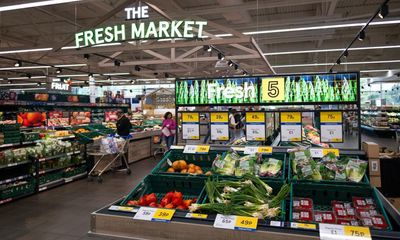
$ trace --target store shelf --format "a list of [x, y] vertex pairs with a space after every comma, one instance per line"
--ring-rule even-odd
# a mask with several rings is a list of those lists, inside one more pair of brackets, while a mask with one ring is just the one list
[[53, 156], [44, 158], [40, 158], [39, 161], [40, 162], [42, 162], [55, 159], [59, 158], [73, 155], [81, 153], [79, 152], [81, 151], [76, 151], [74, 152], [66, 153]]
[[87, 176], [87, 175], [86, 171], [85, 173], [82, 173], [69, 178], [64, 178], [65, 183], [73, 182], [74, 181], [78, 180]]
[[13, 201], [15, 201], [15, 200], [23, 198], [34, 194], [36, 192], [30, 192], [32, 193], [28, 193], [12, 198], [11, 198], [0, 200], [0, 205]]
[[6, 165], [0, 165], [0, 169], [3, 169], [16, 166], [21, 165], [27, 164], [28, 163], [32, 163], [32, 162], [28, 160], [26, 161], [19, 162], [15, 163], [11, 163]]
[[[4, 148], [17, 146], [21, 146], [29, 145], [41, 142], [44, 140], [42, 139], [33, 141], [18, 143], [4, 144], [0, 145], [0, 148]], [[59, 137], [55, 138], [51, 138], [49, 139], [60, 140], [64, 140], [73, 139], [75, 138], [74, 134], [73, 136]], [[28, 129], [20, 129], [23, 130], [30, 130]]]
[[9, 183], [14, 182], [16, 181], [25, 179], [31, 176], [32, 175], [26, 174], [28, 175], [24, 175], [16, 177], [3, 180], [0, 181], [0, 185]]
[[[62, 170], [66, 168], [71, 167], [78, 166], [86, 163], [86, 161], [82, 161], [84, 162], [81, 162], [77, 164], [73, 164], [65, 166], [52, 169], [44, 170], [39, 171], [39, 175], [41, 175], [52, 172]], [[33, 175], [35, 176], [36, 174], [34, 173]]]
[[85, 173], [82, 173], [69, 178], [62, 178], [45, 184], [39, 185], [39, 192], [44, 191], [48, 189], [54, 188], [62, 185], [68, 183], [81, 179], [87, 176], [87, 175], [86, 171]]

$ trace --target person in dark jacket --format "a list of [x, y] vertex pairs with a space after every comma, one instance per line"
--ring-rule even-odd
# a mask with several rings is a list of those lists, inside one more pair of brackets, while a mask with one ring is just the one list
[[129, 119], [127, 118], [123, 112], [118, 112], [117, 115], [118, 115], [118, 119], [116, 124], [117, 130], [117, 134], [122, 137], [127, 137], [130, 133], [130, 129], [131, 131], [132, 126]]

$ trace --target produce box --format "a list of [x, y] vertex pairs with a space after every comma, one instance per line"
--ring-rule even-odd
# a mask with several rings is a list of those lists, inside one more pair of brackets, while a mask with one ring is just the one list
[[[359, 160], [357, 156], [352, 157], [346, 156], [342, 156], [336, 159], [331, 155], [327, 155], [322, 158], [310, 158], [308, 150], [297, 152], [298, 153], [304, 152], [306, 155], [295, 157], [296, 152], [289, 153], [289, 162], [288, 177], [289, 181], [294, 182], [319, 183], [347, 184], [358, 185], [369, 185], [369, 180], [366, 174], [366, 172], [368, 161]], [[295, 161], [296, 166], [292, 165]]]
[[18, 124], [1, 124], [0, 127], [0, 132], [9, 131], [18, 130], [19, 132], [20, 128], [20, 125]]
[[[282, 186], [284, 185], [284, 181], [274, 180], [261, 180], [273, 189], [272, 194], [274, 197], [280, 191]], [[274, 220], [285, 221], [286, 211], [286, 200], [283, 200], [280, 205], [280, 211], [279, 215], [273, 218], [270, 219]], [[201, 203], [209, 203], [209, 201], [207, 193], [205, 188], [199, 198]], [[216, 180], [225, 181], [223, 180], [234, 181], [238, 181], [238, 179], [234, 177], [225, 177], [223, 178], [216, 176], [211, 177]]]
[[375, 189], [368, 186], [356, 185], [338, 185], [315, 183], [293, 183], [291, 187], [290, 202], [290, 221], [314, 222], [322, 222], [318, 218], [321, 212], [333, 214], [334, 218], [330, 223], [334, 223], [346, 225], [353, 225], [366, 226], [378, 228], [379, 227], [368, 225], [372, 223], [372, 219], [376, 220], [381, 223], [386, 223], [379, 229], [387, 230], [391, 230], [392, 228], [386, 213]]
[[2, 185], [0, 189], [0, 199], [5, 199], [17, 197], [24, 194], [33, 193], [35, 189], [35, 181], [32, 179], [25, 182], [17, 182], [7, 185]]
[[72, 170], [68, 171], [64, 171], [63, 173], [63, 177], [66, 178], [68, 178], [78, 175], [87, 171], [87, 169], [86, 165], [81, 165], [83, 166], [76, 167]]
[[4, 144], [9, 144], [20, 143], [21, 141], [21, 136], [18, 136], [14, 137], [8, 137], [4, 138]]
[[157, 198], [157, 202], [163, 199], [167, 193], [177, 191], [181, 193], [184, 200], [196, 200], [200, 195], [203, 189], [204, 185], [204, 178], [196, 178], [184, 176], [168, 176], [156, 175], [150, 174], [143, 179], [128, 195], [119, 205], [127, 205], [129, 201], [137, 201], [146, 194], [150, 194], [154, 193]]
[[152, 174], [181, 175], [189, 175], [184, 173], [176, 172], [168, 172], [168, 170], [171, 166], [168, 163], [168, 159], [172, 163], [179, 160], [184, 160], [187, 166], [190, 164], [194, 164], [200, 167], [203, 173], [197, 175], [202, 175], [211, 170], [212, 165], [214, 161], [218, 154], [222, 155], [224, 151], [218, 151], [210, 150], [208, 154], [189, 154], [183, 153], [183, 150], [171, 149], [163, 158], [152, 171]]
[[41, 185], [58, 180], [62, 178], [63, 178], [63, 171], [55, 171], [57, 172], [49, 173], [48, 173], [39, 177], [39, 185]]
[[3, 131], [2, 134], [4, 137], [5, 138], [12, 138], [21, 137], [21, 132], [18, 130], [6, 130], [8, 131]]
[[40, 136], [39, 138], [39, 133], [37, 132], [33, 132], [27, 133], [29, 132], [23, 132], [22, 135], [22, 141], [25, 142], [30, 142], [34, 141], [39, 140]]
[[75, 133], [76, 136], [78, 141], [83, 144], [85, 144], [93, 142], [93, 138], [94, 138], [105, 135], [101, 133], [96, 131], [92, 131], [94, 132]]
[[89, 129], [93, 131], [98, 131], [104, 134], [114, 134], [115, 132], [114, 130], [106, 127], [101, 124], [91, 124], [88, 126], [88, 130]]

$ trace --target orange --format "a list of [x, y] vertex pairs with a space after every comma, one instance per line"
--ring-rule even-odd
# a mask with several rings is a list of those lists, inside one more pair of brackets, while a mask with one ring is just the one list
[[174, 161], [172, 165], [172, 168], [176, 170], [180, 170], [180, 162], [178, 161]]
[[201, 167], [197, 166], [195, 166], [195, 170], [198, 171], [196, 170], [201, 170]]
[[168, 168], [167, 172], [171, 172], [171, 173], [175, 172], [174, 168], [170, 168], [172, 167]]
[[188, 173], [193, 173], [191, 174], [196, 173], [196, 170], [193, 168], [189, 168], [188, 171]]
[[186, 161], [182, 160], [181, 161], [180, 159], [179, 164], [181, 171], [183, 169], [187, 169], [187, 165]]
[[195, 165], [191, 163], [191, 164], [188, 165], [188, 168], [192, 168], [196, 166]]
[[189, 173], [188, 172], [187, 169], [182, 169], [180, 173], [185, 174]]
[[196, 170], [196, 174], [203, 174], [203, 172], [200, 168], [200, 170]]

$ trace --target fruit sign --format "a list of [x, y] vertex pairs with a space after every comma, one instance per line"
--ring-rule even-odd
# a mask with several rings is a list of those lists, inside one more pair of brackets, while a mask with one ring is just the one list
[[19, 113], [17, 117], [17, 122], [23, 127], [35, 127], [44, 126], [47, 118], [45, 112], [26, 112], [24, 113]]

